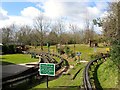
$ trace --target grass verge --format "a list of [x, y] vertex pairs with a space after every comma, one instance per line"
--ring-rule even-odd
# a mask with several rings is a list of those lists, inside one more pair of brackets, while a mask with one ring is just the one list
[[25, 63], [34, 62], [38, 61], [38, 59], [31, 58], [31, 55], [27, 54], [8, 54], [6, 55], [2, 55], [1, 60], [2, 58], [2, 65], [15, 64]]
[[[83, 77], [82, 76], [84, 68], [82, 67], [86, 65], [83, 64], [79, 64], [74, 67], [76, 68], [71, 69], [69, 72], [70, 74], [61, 75], [59, 78], [51, 81], [49, 81], [49, 88], [60, 88], [64, 87], [68, 88], [72, 87], [70, 88], [74, 87], [75, 90], [76, 90], [76, 88], [82, 85]], [[29, 90], [33, 90], [39, 88], [46, 88], [46, 82], [44, 83], [42, 83], [36, 86]], [[79, 68], [83, 68], [81, 70], [77, 75], [73, 81], [72, 78], [74, 75], [75, 73], [76, 75], [77, 70], [81, 69]]]
[[107, 60], [107, 61], [100, 65], [100, 67], [99, 67], [97, 72], [98, 74], [98, 79], [103, 89], [106, 88], [117, 88], [118, 86], [118, 73], [119, 75], [118, 70], [117, 68], [110, 59]]
[[[89, 45], [83, 44], [76, 44], [75, 47], [76, 45], [75, 52], [81, 52], [82, 54], [81, 55], [81, 59], [84, 60], [89, 60], [90, 62], [91, 58], [90, 56], [95, 53], [100, 53], [98, 52], [103, 53], [107, 52], [106, 51], [106, 47], [89, 47]], [[34, 52], [38, 52], [38, 54], [41, 50], [40, 51], [40, 46], [37, 46], [36, 48], [32, 46], [31, 47], [29, 50], [29, 51]], [[57, 53], [56, 46], [54, 45], [52, 46], [50, 46], [50, 52], [53, 53]], [[69, 49], [73, 51], [74, 51], [74, 45], [72, 44], [66, 45], [71, 48]], [[48, 52], [48, 50], [47, 46], [44, 46], [44, 51], [47, 52]], [[63, 46], [65, 46], [64, 44]]]

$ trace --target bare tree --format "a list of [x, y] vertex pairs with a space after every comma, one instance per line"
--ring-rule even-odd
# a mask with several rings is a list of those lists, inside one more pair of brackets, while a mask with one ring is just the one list
[[58, 44], [57, 43], [58, 36], [57, 33], [55, 31], [51, 31], [47, 37], [47, 42], [48, 42], [52, 45]]
[[30, 39], [31, 32], [31, 28], [28, 26], [22, 26], [18, 32], [17, 33], [17, 41], [21, 44], [30, 45], [31, 43], [31, 37]]
[[89, 14], [87, 10], [86, 12], [85, 25], [85, 40], [87, 44], [89, 43], [90, 39], [90, 25]]
[[43, 50], [44, 36], [45, 34], [48, 30], [50, 25], [50, 21], [47, 19], [49, 18], [47, 18], [41, 14], [42, 15], [40, 15], [34, 19], [35, 25], [34, 23], [35, 28], [39, 34], [40, 36], [41, 37], [37, 39], [40, 39], [40, 44], [42, 52]]
[[70, 37], [69, 34], [70, 33], [65, 32], [61, 34], [62, 44], [63, 44], [67, 45]]
[[12, 40], [12, 31], [10, 27], [5, 27], [3, 28], [2, 29], [2, 42], [3, 44], [7, 44], [11, 42]]
[[90, 23], [90, 19], [88, 11], [86, 11], [85, 25], [85, 29], [84, 36], [85, 34], [84, 38], [85, 36], [85, 42], [87, 45], [88, 43], [91, 48], [91, 42], [93, 41], [94, 35], [94, 24], [92, 23]]
[[39, 40], [40, 36], [39, 33], [35, 30], [33, 29], [30, 34], [31, 45], [32, 45], [36, 46], [40, 44], [39, 41], [40, 43], [40, 38]]
[[75, 52], [75, 47], [76, 41], [75, 38], [76, 40], [76, 35], [75, 34], [78, 30], [78, 26], [74, 24], [70, 24], [69, 27], [73, 33], [73, 37], [74, 47], [74, 54]]
[[4, 44], [12, 43], [13, 44], [17, 42], [17, 38], [16, 33], [18, 30], [18, 26], [17, 26], [14, 24], [11, 25], [3, 28], [1, 28], [2, 38], [2, 40]]
[[62, 35], [64, 30], [65, 32], [65, 27], [63, 22], [61, 18], [60, 20], [57, 21], [55, 27], [56, 31], [58, 35], [58, 42], [60, 45], [61, 47], [62, 43]]

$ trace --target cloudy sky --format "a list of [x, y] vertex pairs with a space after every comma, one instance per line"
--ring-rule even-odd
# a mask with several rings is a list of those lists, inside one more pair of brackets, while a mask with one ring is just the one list
[[[33, 19], [41, 13], [48, 17], [53, 21], [58, 19], [61, 18], [67, 22], [69, 23], [73, 23], [78, 24], [80, 28], [84, 28], [84, 24], [86, 17], [89, 17], [92, 22], [92, 19], [100, 17], [104, 17], [106, 13], [108, 4], [109, 1], [110, 3], [110, 0], [91, 0], [60, 0], [62, 1], [54, 0], [19, 0], [9, 0], [9, 2], [6, 0], [2, 0], [0, 8], [0, 28], [1, 28], [8, 25], [13, 24], [13, 23], [17, 25], [28, 25], [32, 26], [33, 24]], [[97, 30], [101, 30], [101, 28], [100, 27], [95, 27], [97, 31], [100, 32]]]

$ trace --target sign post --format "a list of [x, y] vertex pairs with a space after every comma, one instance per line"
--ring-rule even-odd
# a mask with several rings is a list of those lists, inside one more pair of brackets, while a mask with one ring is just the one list
[[47, 89], [48, 87], [48, 74], [47, 76]]
[[46, 75], [47, 77], [47, 89], [48, 87], [48, 76], [55, 76], [55, 64], [51, 63], [40, 63], [39, 66], [39, 74], [42, 75]]

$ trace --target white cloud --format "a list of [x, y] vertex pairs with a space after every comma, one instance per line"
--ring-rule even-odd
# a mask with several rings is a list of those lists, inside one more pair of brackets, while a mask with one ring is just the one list
[[10, 16], [10, 19], [9, 20], [14, 23], [18, 25], [32, 25], [32, 19], [26, 17], [18, 16]]
[[5, 10], [1, 8], [3, 7], [0, 7], [0, 20], [3, 20], [8, 19], [8, 15], [6, 14], [9, 13]]
[[32, 21], [30, 18], [26, 18], [21, 16], [9, 16], [9, 19], [4, 20], [0, 20], [0, 28], [11, 25], [11, 24], [22, 25], [32, 25], [33, 22]]
[[21, 12], [21, 16], [13, 16], [7, 15], [7, 11], [6, 11], [2, 9], [0, 11], [1, 11], [0, 14], [0, 28], [11, 25], [11, 24], [22, 25], [28, 25], [32, 26], [33, 24], [33, 19], [41, 13], [37, 8], [31, 7], [26, 7], [28, 8], [24, 8]]
[[53, 19], [56, 18], [63, 16], [64, 12], [64, 7], [62, 3], [55, 2], [55, 0], [49, 0], [45, 2], [44, 2], [42, 6], [41, 3], [40, 3], [35, 6], [39, 6], [37, 7], [44, 9], [44, 15], [49, 17]]
[[[105, 1], [112, 2], [118, 2], [120, 0], [55, 0], [53, 1], [62, 2], [94, 2], [92, 1], [101, 2], [107, 2]], [[47, 0], [2, 0], [2, 2], [45, 2]]]
[[[45, 12], [43, 13], [47, 16], [54, 18], [63, 17], [68, 17], [66, 18], [73, 22], [84, 22], [84, 21], [88, 15], [91, 19], [89, 20], [95, 19], [93, 18], [99, 17], [102, 12], [99, 10], [101, 9], [99, 5], [99, 9], [97, 6], [91, 7], [88, 6], [88, 3], [82, 2], [58, 2], [55, 0], [48, 0], [50, 1], [46, 1], [42, 6], [40, 2], [40, 5], [38, 2], [37, 6], [40, 8], [42, 8]], [[52, 2], [55, 1], [57, 2]]]
[[96, 7], [87, 7], [88, 11], [88, 14], [90, 15], [88, 15], [91, 20], [97, 17], [99, 17], [100, 13], [101, 14], [100, 10]]
[[104, 11], [101, 15], [100, 17], [103, 19], [107, 17], [108, 15], [109, 17], [109, 13], [106, 11]]
[[[21, 14], [21, 16], [9, 16], [9, 19], [7, 20], [2, 21], [4, 24], [7, 23], [9, 24], [10, 22], [12, 23], [21, 24], [19, 25], [24, 24], [32, 25], [32, 19], [39, 14], [42, 13], [47, 16], [51, 18], [53, 19], [51, 20], [59, 19], [57, 18], [62, 18], [64, 17], [68, 24], [69, 23], [73, 23], [78, 25], [79, 27], [84, 28], [84, 25], [86, 17], [89, 16], [91, 20], [98, 17], [102, 16], [104, 8], [106, 8], [106, 4], [102, 2], [101, 4], [100, 2], [100, 6], [98, 2], [94, 3], [97, 5], [93, 7], [88, 6], [88, 4], [84, 2], [68, 2], [64, 1], [58, 2], [55, 0], [43, 0], [43, 1], [39, 3], [35, 3], [37, 7], [38, 7], [43, 10], [45, 11], [43, 12], [42, 12], [38, 9], [34, 7], [29, 7], [25, 8], [20, 12]], [[7, 11], [3, 13], [5, 14], [3, 15], [7, 15]], [[86, 0], [86, 2], [88, 1], [90, 0]], [[1, 20], [0, 23], [1, 25]]]
[[106, 2], [95, 2], [96, 6], [99, 10], [103, 10], [107, 8], [108, 7], [108, 3]]
[[100, 34], [102, 33], [102, 27], [94, 26], [94, 31]]
[[21, 12], [21, 15], [27, 17], [33, 18], [36, 17], [41, 13], [40, 10], [36, 9], [38, 8], [32, 7], [26, 7], [28, 8], [24, 8]]
[[56, 2], [58, 1], [54, 2], [56, 0], [51, 0], [49, 1], [45, 1], [47, 2], [43, 3], [43, 5], [40, 3], [37, 4], [38, 7], [44, 10], [44, 14], [49, 17], [53, 19], [64, 18], [68, 21], [69, 24], [69, 22], [72, 23], [70, 22], [75, 23], [79, 24], [78, 23], [82, 25], [79, 26], [83, 27], [83, 26], [82, 22], [83, 23], [85, 16], [86, 13], [85, 12], [87, 9], [86, 3], [82, 3], [78, 2], [80, 3], [76, 2]]

